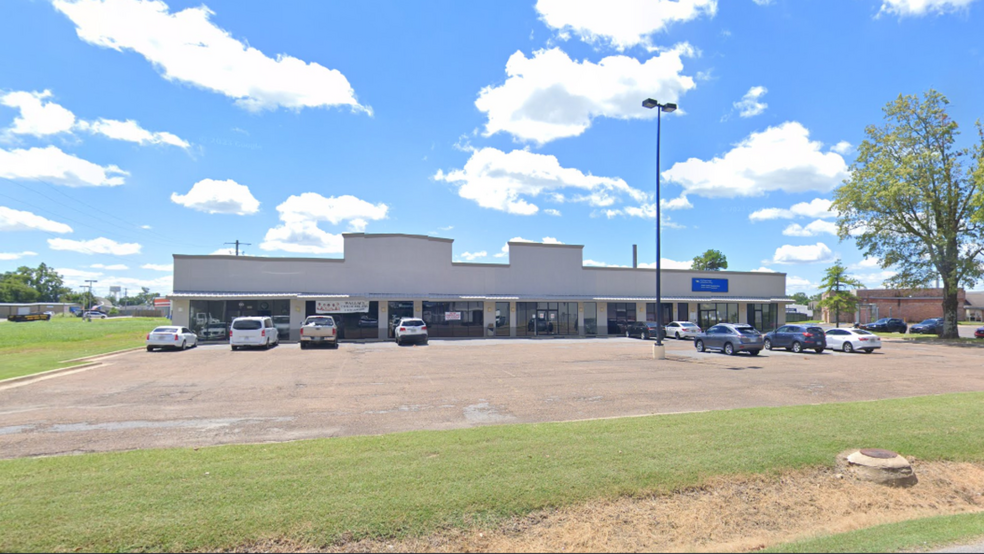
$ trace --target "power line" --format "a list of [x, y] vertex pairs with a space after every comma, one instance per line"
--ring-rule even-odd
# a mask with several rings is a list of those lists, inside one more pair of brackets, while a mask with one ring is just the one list
[[244, 243], [240, 242], [238, 239], [234, 242], [227, 242], [223, 244], [230, 245], [235, 244], [236, 248], [236, 256], [239, 256], [239, 248], [240, 244], [245, 245], [243, 246], [252, 245], [251, 243]]

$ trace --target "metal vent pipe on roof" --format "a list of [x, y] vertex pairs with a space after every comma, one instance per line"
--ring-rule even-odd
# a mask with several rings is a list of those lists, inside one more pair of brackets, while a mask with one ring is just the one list
[[633, 268], [637, 268], [637, 246], [638, 245], [634, 244], [633, 245], [632, 266]]

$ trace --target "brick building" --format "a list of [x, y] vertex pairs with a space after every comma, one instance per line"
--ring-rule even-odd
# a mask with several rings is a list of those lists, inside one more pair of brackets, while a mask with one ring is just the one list
[[[900, 318], [910, 323], [919, 322], [929, 318], [943, 317], [943, 288], [934, 288], [930, 289], [901, 290], [891, 289], [859, 289], [852, 292], [859, 298], [859, 307], [858, 314], [841, 312], [841, 323], [861, 322], [866, 323], [885, 317]], [[965, 290], [961, 289], [958, 293], [958, 317], [963, 315], [963, 310], [967, 302]], [[825, 323], [833, 323], [834, 315], [824, 308], [823, 319]]]

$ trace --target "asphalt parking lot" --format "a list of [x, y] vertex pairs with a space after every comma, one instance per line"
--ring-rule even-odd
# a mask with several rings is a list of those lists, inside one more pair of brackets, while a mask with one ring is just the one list
[[231, 351], [227, 345], [204, 346], [183, 352], [131, 352], [104, 359], [101, 365], [36, 381], [0, 385], [0, 458], [149, 448], [266, 442], [431, 429], [450, 429], [492, 424], [558, 421], [705, 410], [853, 401], [984, 390], [981, 348], [910, 344], [887, 340], [883, 349], [872, 354], [762, 352], [760, 356], [697, 353], [690, 341], [667, 341], [667, 361], [652, 360], [652, 342], [621, 338], [601, 339], [493, 340], [432, 340], [428, 346], [399, 347], [392, 343], [342, 344], [339, 350], [300, 350], [297, 344], [285, 344], [267, 351]]

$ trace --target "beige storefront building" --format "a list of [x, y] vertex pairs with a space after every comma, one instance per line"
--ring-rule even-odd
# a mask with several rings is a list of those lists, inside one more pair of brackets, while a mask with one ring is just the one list
[[[175, 324], [190, 326], [204, 339], [224, 340], [232, 318], [249, 315], [272, 315], [285, 340], [296, 340], [304, 317], [316, 313], [332, 313], [340, 323], [343, 339], [387, 339], [399, 317], [417, 317], [426, 320], [432, 337], [499, 337], [604, 336], [623, 333], [626, 322], [655, 319], [655, 269], [583, 266], [582, 246], [510, 242], [508, 264], [452, 262], [452, 239], [413, 235], [345, 233], [343, 258], [296, 258], [174, 254], [173, 316]], [[687, 319], [704, 327], [722, 321], [751, 323], [764, 332], [785, 322], [785, 305], [793, 301], [785, 295], [785, 273], [661, 270], [663, 322]]]

